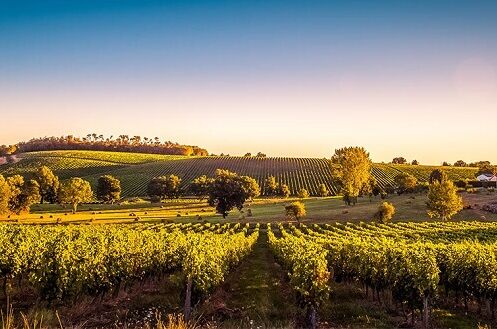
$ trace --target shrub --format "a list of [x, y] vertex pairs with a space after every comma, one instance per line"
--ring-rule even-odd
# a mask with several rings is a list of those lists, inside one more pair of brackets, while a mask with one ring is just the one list
[[309, 197], [309, 193], [306, 189], [302, 188], [303, 189], [300, 189], [298, 193], [298, 197], [302, 199], [307, 198]]
[[395, 208], [393, 204], [388, 202], [385, 202], [381, 203], [378, 209], [378, 210], [374, 216], [375, 219], [383, 223], [385, 223], [390, 222], [393, 217], [395, 213]]
[[286, 215], [291, 218], [295, 218], [299, 223], [301, 218], [306, 216], [305, 204], [299, 201], [295, 201], [289, 205], [285, 206]]

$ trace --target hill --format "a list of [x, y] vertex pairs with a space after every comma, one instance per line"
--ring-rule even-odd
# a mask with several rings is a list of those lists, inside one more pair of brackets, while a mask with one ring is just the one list
[[[7, 176], [18, 174], [28, 176], [40, 166], [45, 165], [51, 168], [62, 179], [73, 177], [81, 177], [87, 179], [94, 185], [101, 174], [111, 174], [120, 179], [123, 187], [123, 196], [141, 196], [145, 195], [147, 185], [150, 179], [156, 176], [174, 174], [182, 178], [184, 188], [194, 179], [201, 175], [212, 176], [217, 168], [226, 169], [256, 178], [262, 188], [265, 178], [271, 175], [275, 176], [277, 181], [287, 184], [290, 188], [292, 194], [296, 194], [301, 187], [306, 189], [313, 195], [317, 195], [319, 184], [324, 183], [334, 195], [338, 192], [337, 187], [333, 184], [328, 159], [309, 158], [257, 157], [195, 156], [168, 155], [133, 153], [97, 151], [44, 151], [24, 153], [17, 155], [17, 162], [8, 164], [0, 165], [0, 174]], [[394, 186], [394, 177], [401, 172], [407, 172], [415, 176], [421, 182], [427, 181], [432, 170], [441, 167], [420, 165], [416, 166], [408, 165], [373, 164], [373, 174], [382, 187]], [[443, 167], [452, 180], [466, 179], [474, 179], [477, 168]]]

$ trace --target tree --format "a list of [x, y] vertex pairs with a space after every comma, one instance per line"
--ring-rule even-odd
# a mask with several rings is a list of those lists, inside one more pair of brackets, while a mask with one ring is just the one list
[[62, 183], [60, 188], [59, 195], [59, 202], [62, 204], [68, 204], [72, 205], [73, 211], [76, 212], [79, 204], [91, 202], [93, 199], [93, 192], [90, 183], [80, 178], [72, 178], [67, 181]]
[[304, 203], [300, 201], [297, 201], [293, 202], [289, 205], [285, 206], [286, 216], [293, 218], [300, 224], [300, 219], [306, 216], [306, 211]]
[[120, 181], [116, 178], [110, 175], [105, 175], [98, 179], [96, 195], [97, 193], [97, 199], [105, 203], [113, 203], [117, 201], [121, 198], [121, 186]]
[[428, 194], [428, 200], [427, 204], [428, 208], [428, 215], [432, 218], [440, 218], [446, 221], [463, 209], [463, 202], [461, 197], [457, 193], [457, 187], [449, 180], [445, 180], [441, 182], [435, 180], [434, 182], [430, 184]]
[[249, 152], [245, 154], [244, 157], [250, 157], [253, 155]]
[[448, 177], [445, 171], [440, 169], [436, 169], [432, 171], [429, 178], [429, 183], [431, 184], [435, 182], [436, 181], [440, 182], [439, 183], [443, 181], [448, 180]]
[[45, 166], [41, 166], [35, 174], [35, 180], [38, 182], [40, 187], [41, 203], [48, 202], [53, 204], [57, 202], [57, 197], [60, 184], [57, 176], [53, 173], [51, 169]]
[[9, 213], [10, 188], [7, 182], [4, 177], [0, 174], [0, 215], [5, 215]]
[[318, 193], [320, 197], [325, 197], [329, 195], [329, 192], [325, 184], [323, 183], [321, 183], [318, 188]]
[[303, 188], [299, 190], [298, 195], [299, 198], [304, 199], [309, 197], [309, 192], [305, 189]]
[[264, 183], [265, 191], [265, 195], [270, 196], [274, 196], [278, 194], [278, 187], [279, 187], [274, 176], [270, 176], [268, 177], [267, 177]]
[[442, 165], [442, 166], [446, 167], [447, 166], [451, 166], [451, 164], [446, 161], [444, 161]]
[[383, 223], [387, 223], [390, 222], [393, 217], [395, 213], [395, 209], [394, 205], [388, 202], [382, 202], [379, 207], [377, 212], [374, 216], [375, 219]]
[[279, 187], [278, 191], [278, 195], [284, 198], [288, 198], [290, 196], [291, 192], [288, 186], [289, 185], [284, 184], [280, 184]]
[[179, 198], [180, 194], [180, 189], [181, 179], [177, 176], [172, 175], [168, 176], [162, 176], [153, 178], [149, 183], [147, 189], [147, 194], [151, 197], [152, 201], [159, 202], [166, 198], [172, 199]]
[[227, 170], [217, 169], [215, 177], [209, 188], [209, 205], [210, 205], [216, 208], [216, 212], [220, 214], [225, 218], [233, 208], [242, 209], [246, 201], [254, 198], [260, 195], [260, 188], [255, 179], [247, 176], [240, 176], [233, 172]]
[[344, 200], [348, 205], [355, 204], [358, 197], [364, 185], [367, 184], [371, 175], [371, 162], [369, 155], [363, 147], [345, 147], [347, 148], [337, 149], [331, 159], [331, 164], [332, 174], [339, 185], [344, 196]]
[[258, 152], [256, 156], [257, 157], [266, 157], [266, 154], [261, 152]]
[[478, 176], [484, 174], [494, 175], [497, 174], [497, 167], [490, 164], [484, 163], [485, 164], [480, 164], [479, 168], [476, 174], [476, 176]]
[[455, 162], [454, 165], [456, 167], [467, 167], [467, 163], [462, 160], [459, 160]]
[[392, 161], [393, 164], [406, 164], [407, 162], [407, 160], [403, 157], [395, 157]]
[[400, 194], [413, 192], [417, 185], [417, 180], [414, 176], [407, 173], [399, 173], [394, 179], [397, 185], [398, 190]]
[[22, 192], [22, 188], [24, 184], [24, 179], [22, 176], [18, 175], [13, 175], [15, 176], [8, 177], [7, 180], [6, 180], [10, 190], [10, 197], [8, 205], [9, 209], [9, 212], [13, 213], [18, 214], [21, 212], [21, 206], [19, 203], [20, 196]]
[[9, 211], [15, 214], [19, 214], [30, 211], [30, 207], [34, 204], [40, 202], [41, 197], [39, 191], [39, 185], [37, 181], [33, 180], [25, 181], [23, 177], [19, 175], [15, 175], [6, 179], [10, 190], [9, 207]]
[[491, 162], [489, 161], [483, 160], [485, 161], [479, 161], [471, 163], [467, 166], [472, 167], [478, 167], [478, 168], [487, 166], [491, 166]]
[[414, 160], [410, 163], [413, 165], [419, 165], [419, 162], [416, 160]]
[[189, 192], [196, 196], [201, 200], [207, 197], [209, 193], [209, 187], [212, 182], [212, 179], [208, 178], [205, 174], [194, 179], [191, 183], [189, 187]]

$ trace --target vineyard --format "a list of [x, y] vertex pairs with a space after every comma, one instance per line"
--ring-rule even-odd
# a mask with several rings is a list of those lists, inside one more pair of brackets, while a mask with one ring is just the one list
[[440, 222], [376, 224], [375, 223], [319, 225], [295, 227], [279, 225], [274, 234], [270, 226], [269, 233], [270, 245], [284, 266], [289, 269], [292, 284], [307, 306], [315, 315], [315, 309], [329, 297], [329, 277], [338, 282], [359, 282], [373, 299], [404, 315], [407, 321], [409, 316], [412, 324], [421, 317], [427, 327], [432, 309], [438, 304], [460, 306], [468, 310], [469, 305], [475, 305], [479, 313], [493, 319], [495, 315], [497, 286], [497, 259], [496, 255], [497, 223], [467, 222], [452, 223]]
[[[337, 187], [333, 184], [328, 159], [307, 158], [219, 157], [192, 157], [116, 152], [82, 151], [49, 151], [28, 153], [19, 156], [19, 162], [0, 166], [0, 174], [7, 176], [17, 174], [28, 175], [36, 170], [40, 165], [47, 165], [63, 179], [75, 176], [86, 178], [94, 185], [101, 174], [111, 174], [121, 180], [123, 191], [123, 196], [141, 196], [145, 195], [147, 185], [151, 178], [158, 176], [174, 174], [180, 177], [184, 188], [195, 178], [202, 175], [213, 176], [217, 168], [227, 169], [243, 175], [253, 176], [264, 189], [264, 180], [269, 176], [275, 176], [277, 181], [288, 185], [292, 194], [296, 195], [301, 188], [305, 188], [312, 195], [318, 195], [319, 184], [325, 184], [332, 195], [338, 192]], [[380, 164], [374, 164], [372, 173], [382, 187], [394, 186], [394, 177], [403, 171], [415, 176], [420, 182], [426, 182], [432, 170], [441, 167], [433, 166], [421, 166]], [[476, 168], [443, 167], [452, 180], [466, 179], [475, 179]]]
[[147, 277], [178, 273], [184, 278], [186, 287], [185, 311], [187, 318], [191, 310], [193, 291], [197, 297], [210, 291], [222, 282], [226, 274], [249, 253], [258, 238], [258, 225], [253, 226], [236, 224], [200, 224], [95, 225], [90, 226], [84, 225], [60, 226], [0, 225], [0, 275], [4, 282], [4, 296], [9, 296], [12, 289], [17, 291], [30, 287], [41, 300], [56, 301], [73, 301], [85, 295], [99, 296], [118, 291], [133, 282], [142, 280]]
[[[200, 301], [209, 302], [209, 296], [228, 278], [241, 262], [254, 257], [253, 250], [256, 244], [259, 251], [266, 248], [274, 255], [286, 274], [286, 285], [294, 289], [295, 296], [288, 297], [287, 303], [294, 303], [302, 322], [311, 327], [318, 327], [320, 322], [331, 317], [322, 306], [341, 302], [334, 299], [335, 290], [342, 285], [356, 285], [362, 289], [364, 299], [392, 314], [398, 314], [397, 326], [434, 326], [434, 311], [440, 307], [459, 308], [489, 321], [495, 317], [497, 289], [497, 222], [403, 222], [384, 224], [371, 222], [297, 225], [289, 224], [260, 224], [166, 223], [99, 225], [28, 225], [6, 224], [0, 225], [0, 274], [5, 284], [2, 295], [15, 297], [15, 292], [29, 287], [40, 300], [73, 302], [84, 296], [112, 296], [134, 283], [153, 277], [177, 275], [182, 278], [182, 293], [178, 296], [186, 302], [180, 306], [188, 318]], [[258, 271], [267, 265], [257, 262]]]

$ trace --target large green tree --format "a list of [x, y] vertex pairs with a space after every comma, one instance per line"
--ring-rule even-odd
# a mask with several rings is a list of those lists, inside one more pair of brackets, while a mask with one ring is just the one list
[[457, 187], [449, 180], [436, 181], [436, 180], [429, 185], [428, 198], [427, 207], [428, 205], [428, 215], [431, 217], [440, 218], [446, 221], [463, 209], [463, 202], [461, 197], [457, 193]]
[[51, 169], [46, 166], [41, 166], [35, 174], [35, 179], [39, 184], [40, 187], [41, 203], [47, 202], [52, 203], [56, 203], [57, 199], [58, 191], [60, 186], [59, 179], [53, 172]]
[[60, 188], [58, 197], [61, 204], [70, 204], [72, 207], [75, 213], [79, 204], [91, 202], [93, 199], [93, 192], [90, 183], [80, 178], [72, 178], [67, 181], [62, 183]]
[[268, 196], [274, 196], [278, 194], [278, 189], [279, 185], [277, 182], [275, 177], [273, 176], [269, 176], [265, 179], [264, 183], [265, 195]]
[[371, 162], [368, 151], [361, 147], [344, 147], [346, 148], [337, 149], [331, 159], [331, 165], [332, 175], [341, 188], [341, 191], [344, 197], [344, 200], [348, 205], [355, 204], [359, 195], [365, 184], [368, 184], [371, 174]]
[[10, 212], [9, 208], [10, 194], [10, 188], [5, 178], [1, 175], [0, 176], [0, 215], [5, 215], [9, 213]]
[[120, 181], [116, 178], [110, 175], [104, 175], [98, 179], [96, 195], [97, 193], [97, 199], [103, 202], [108, 203], [113, 203], [117, 201], [121, 198], [121, 185]]
[[177, 176], [171, 175], [169, 176], [162, 176], [153, 178], [149, 183], [147, 187], [147, 193], [154, 202], [159, 202], [166, 198], [171, 199], [179, 198], [181, 194], [180, 185], [182, 180]]
[[396, 183], [399, 194], [405, 193], [409, 193], [414, 192], [415, 189], [417, 185], [417, 181], [416, 177], [410, 174], [404, 172], [399, 174], [394, 178], [395, 183]]
[[30, 211], [30, 207], [34, 204], [40, 202], [41, 197], [39, 191], [40, 191], [38, 182], [34, 180], [25, 181], [23, 177], [19, 175], [15, 175], [8, 178], [7, 181], [10, 190], [9, 207], [9, 211], [15, 214], [19, 214]]
[[212, 179], [207, 177], [205, 174], [194, 179], [191, 183], [189, 187], [189, 189], [190, 193], [202, 200], [203, 199], [207, 197], [209, 193], [209, 187], [212, 182]]
[[209, 189], [209, 205], [210, 205], [216, 208], [216, 212], [220, 214], [225, 218], [232, 209], [236, 208], [241, 211], [246, 201], [254, 198], [260, 195], [260, 188], [256, 180], [247, 176], [240, 176], [233, 172], [227, 170], [217, 169], [214, 180], [211, 183]]

